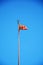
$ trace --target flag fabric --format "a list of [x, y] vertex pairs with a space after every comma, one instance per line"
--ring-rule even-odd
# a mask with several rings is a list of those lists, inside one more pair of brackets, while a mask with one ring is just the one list
[[28, 28], [24, 25], [19, 25], [19, 30], [27, 30]]

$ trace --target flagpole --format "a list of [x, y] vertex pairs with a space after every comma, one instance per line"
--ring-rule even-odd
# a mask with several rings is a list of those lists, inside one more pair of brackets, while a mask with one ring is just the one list
[[18, 23], [18, 65], [20, 65], [20, 30], [27, 30], [27, 27], [23, 25], [21, 25], [20, 26], [19, 19], [17, 23]]
[[20, 35], [19, 24], [19, 20], [18, 22], [18, 65], [20, 65]]

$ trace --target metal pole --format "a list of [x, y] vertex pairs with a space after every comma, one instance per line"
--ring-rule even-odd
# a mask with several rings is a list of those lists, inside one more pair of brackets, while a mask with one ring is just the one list
[[20, 65], [20, 35], [19, 24], [19, 20], [18, 22], [18, 65]]

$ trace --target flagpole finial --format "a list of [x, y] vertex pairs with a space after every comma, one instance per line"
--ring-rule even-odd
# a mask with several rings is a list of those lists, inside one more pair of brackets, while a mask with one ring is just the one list
[[19, 24], [19, 20], [17, 20], [18, 25]]

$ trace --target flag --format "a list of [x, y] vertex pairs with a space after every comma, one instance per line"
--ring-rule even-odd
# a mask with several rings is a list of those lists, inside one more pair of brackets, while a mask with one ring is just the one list
[[19, 30], [27, 30], [28, 28], [24, 25], [19, 25]]

